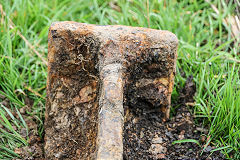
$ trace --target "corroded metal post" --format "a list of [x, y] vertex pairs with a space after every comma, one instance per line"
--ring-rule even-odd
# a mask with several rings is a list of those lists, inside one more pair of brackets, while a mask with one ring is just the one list
[[46, 158], [53, 159], [122, 159], [123, 147], [122, 137], [123, 129], [123, 119], [124, 115], [123, 110], [124, 104], [131, 106], [135, 105], [139, 101], [143, 101], [154, 107], [159, 108], [165, 113], [167, 119], [169, 116], [170, 104], [174, 78], [176, 61], [177, 39], [175, 35], [167, 31], [162, 31], [137, 27], [117, 26], [100, 26], [84, 24], [72, 22], [56, 22], [50, 27], [49, 34], [49, 50], [48, 59], [49, 63], [48, 70], [47, 98], [45, 122], [45, 150]]
[[98, 137], [97, 146], [98, 149], [97, 154], [97, 159], [105, 160], [109, 160], [113, 159], [115, 160], [122, 159], [123, 147], [122, 135], [123, 131], [123, 103], [123, 88], [122, 69], [122, 65], [118, 63], [107, 64], [107, 65], [103, 67], [100, 75], [102, 82], [102, 87], [100, 101], [99, 105], [100, 109], [99, 116]]

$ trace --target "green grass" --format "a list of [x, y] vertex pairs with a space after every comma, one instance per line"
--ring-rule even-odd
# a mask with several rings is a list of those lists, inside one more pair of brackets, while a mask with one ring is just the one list
[[[175, 80], [175, 88], [172, 96], [174, 102], [178, 98], [179, 92], [184, 85], [187, 77], [193, 75], [197, 88], [197, 92], [195, 97], [196, 105], [194, 108], [196, 119], [196, 123], [203, 122], [209, 129], [209, 133], [210, 139], [208, 143], [212, 143], [225, 154], [227, 158], [240, 159], [240, 83], [239, 70], [240, 48], [232, 40], [229, 26], [224, 25], [223, 18], [233, 15], [234, 6], [231, 2], [227, 5], [223, 0], [217, 0], [211, 1], [220, 11], [219, 15], [216, 14], [209, 4], [202, 0], [149, 0], [149, 25], [146, 1], [134, 0], [123, 0], [115, 1], [117, 6], [120, 8], [120, 12], [111, 8], [109, 4], [110, 1], [84, 0], [0, 0], [7, 15], [0, 24], [0, 94], [6, 97], [4, 100], [0, 98], [0, 102], [8, 100], [8, 106], [0, 105], [0, 159], [11, 159], [18, 156], [14, 151], [15, 148], [27, 145], [27, 138], [23, 138], [19, 133], [22, 127], [28, 129], [25, 122], [25, 118], [17, 111], [22, 107], [28, 104], [25, 99], [30, 99], [34, 101], [28, 114], [29, 117], [33, 117], [38, 123], [38, 134], [42, 137], [43, 131], [44, 109], [46, 93], [45, 89], [47, 74], [47, 68], [41, 60], [26, 44], [21, 37], [18, 36], [17, 31], [20, 31], [35, 48], [45, 57], [47, 57], [47, 39], [48, 29], [51, 23], [55, 21], [73, 21], [104, 25], [117, 24], [147, 27], [164, 30], [168, 30], [176, 34], [179, 39], [179, 43], [177, 67], [177, 74]], [[12, 19], [16, 26], [11, 30], [8, 18]], [[181, 72], [185, 72], [185, 76], [181, 76]], [[37, 91], [41, 96], [35, 95]]]

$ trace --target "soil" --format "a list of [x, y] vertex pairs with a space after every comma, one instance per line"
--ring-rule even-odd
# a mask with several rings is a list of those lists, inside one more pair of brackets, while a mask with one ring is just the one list
[[[21, 160], [44, 160], [43, 139], [39, 137], [38, 131], [39, 129], [38, 124], [38, 120], [34, 118], [36, 115], [35, 116], [28, 114], [35, 112], [32, 110], [34, 101], [26, 96], [25, 101], [25, 106], [19, 109], [19, 113], [20, 112], [22, 117], [25, 121], [25, 122], [28, 127], [28, 134], [26, 128], [19, 128], [13, 124], [12, 125], [15, 131], [19, 133], [23, 138], [27, 139], [27, 141], [29, 145], [23, 147], [15, 148], [14, 152], [18, 154], [18, 155], [22, 157]], [[12, 115], [17, 119], [20, 120], [20, 118], [16, 111], [17, 110], [11, 110], [11, 108], [10, 101], [4, 96], [0, 94], [0, 104], [1, 104], [7, 108], [12, 111]], [[6, 113], [6, 118], [11, 121], [12, 118], [7, 114]], [[0, 127], [4, 128], [5, 129], [4, 127], [0, 125]], [[17, 159], [15, 160], [19, 160], [21, 159]]]
[[[20, 132], [19, 132], [22, 137], [26, 138], [29, 145], [19, 148], [15, 148], [15, 153], [22, 157], [21, 160], [45, 160], [44, 155], [43, 143], [43, 139], [40, 137], [38, 133], [39, 127], [38, 121], [33, 117], [35, 116], [31, 116], [27, 113], [32, 113], [33, 100], [27, 97], [25, 99], [25, 103], [26, 105], [19, 110], [28, 127], [28, 132], [29, 130], [28, 136], [25, 128], [22, 128]], [[17, 119], [19, 119], [18, 115], [14, 112], [13, 113]]]
[[[208, 159], [208, 160], [212, 159], [219, 160], [224, 159], [224, 155], [219, 152], [210, 152], [216, 147], [209, 145], [203, 152], [203, 148], [206, 143], [207, 139], [206, 135], [209, 131], [194, 124], [192, 116], [187, 107], [183, 106], [176, 110], [176, 116], [173, 116], [169, 121], [163, 122], [163, 116], [160, 112], [149, 109], [143, 102], [136, 107], [130, 107], [124, 109], [128, 114], [127, 120], [125, 121], [124, 142], [124, 160], [141, 159], [153, 159], [151, 160], [160, 159]], [[201, 142], [201, 146], [195, 143], [182, 143], [173, 145], [172, 143], [177, 140], [181, 140], [183, 139], [194, 139]]]
[[[216, 148], [210, 144], [206, 146], [209, 137], [205, 136], [208, 134], [208, 130], [202, 127], [202, 125], [196, 126], [193, 120], [193, 116], [190, 111], [192, 110], [184, 105], [188, 103], [193, 103], [194, 99], [193, 98], [196, 89], [192, 76], [188, 77], [185, 85], [180, 91], [180, 95], [178, 101], [178, 105], [181, 104], [181, 106], [176, 109], [174, 114], [170, 120], [165, 121], [163, 114], [157, 109], [151, 106], [150, 104], [143, 101], [133, 106], [125, 106], [125, 113], [124, 136], [124, 160], [141, 159], [157, 160], [158, 159], [177, 159], [192, 160], [196, 159], [211, 160], [218, 160], [225, 159], [223, 154], [218, 151], [214, 152], [210, 152]], [[173, 143], [175, 140], [192, 139], [199, 141], [200, 145], [191, 142], [174, 144]]]

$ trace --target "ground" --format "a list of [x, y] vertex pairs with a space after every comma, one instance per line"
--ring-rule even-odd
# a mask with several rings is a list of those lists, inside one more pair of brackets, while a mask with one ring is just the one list
[[[47, 40], [48, 28], [52, 22], [69, 20], [79, 22], [103, 25], [117, 24], [152, 28], [170, 31], [177, 35], [179, 41], [177, 67], [174, 90], [172, 96], [172, 107], [170, 120], [165, 122], [154, 110], [148, 113], [142, 107], [128, 106], [129, 114], [133, 114], [140, 119], [126, 119], [125, 127], [130, 126], [129, 135], [133, 141], [140, 137], [139, 144], [142, 141], [149, 145], [141, 145], [136, 154], [125, 153], [125, 158], [133, 156], [139, 156], [139, 151], [145, 156], [154, 155], [152, 159], [159, 157], [176, 157], [184, 159], [182, 153], [189, 154], [185, 156], [201, 159], [210, 155], [211, 158], [240, 159], [240, 108], [240, 75], [239, 71], [240, 55], [239, 38], [231, 25], [238, 29], [237, 24], [229, 23], [231, 19], [239, 14], [239, 2], [235, 0], [228, 1], [220, 0], [170, 0], [124, 0], [120, 1], [112, 0], [66, 0], [62, 1], [54, 0], [50, 1], [38, 0], [0, 0], [0, 112], [0, 159], [29, 158], [42, 158], [41, 146], [44, 140], [44, 120], [46, 89], [47, 68], [46, 64], [47, 50]], [[130, 140], [129, 144], [125, 144], [125, 151], [131, 148], [132, 144]], [[187, 90], [194, 84], [197, 89], [193, 92]], [[192, 100], [185, 100], [186, 95], [192, 96]], [[180, 122], [187, 124], [179, 127]], [[140, 132], [143, 127], [144, 131]]]
[[[155, 109], [148, 106], [150, 105], [143, 102], [141, 102], [134, 106], [125, 107], [125, 113], [127, 113], [125, 118], [124, 133], [124, 160], [137, 159], [150, 159], [154, 160], [159, 159], [206, 159], [210, 160], [213, 159], [217, 160], [221, 160], [225, 159], [224, 155], [220, 151], [212, 152], [216, 147], [210, 144], [206, 146], [208, 129], [206, 128], [202, 128], [202, 124], [194, 124], [193, 116], [188, 107], [182, 105], [176, 109], [174, 116], [170, 119], [166, 121], [161, 113]], [[192, 77], [189, 77], [185, 86], [181, 93], [181, 98], [179, 99], [179, 103], [186, 101], [189, 102], [193, 102], [193, 97], [195, 90], [195, 86], [192, 81]], [[184, 139], [188, 139], [189, 141], [185, 143], [175, 143]], [[190, 95], [187, 93], [193, 93]]]

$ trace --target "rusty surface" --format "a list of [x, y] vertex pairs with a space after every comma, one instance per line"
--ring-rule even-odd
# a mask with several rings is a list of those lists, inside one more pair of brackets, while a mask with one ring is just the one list
[[110, 160], [114, 159], [115, 160], [122, 159], [123, 147], [122, 135], [123, 135], [123, 107], [123, 91], [122, 68], [122, 64], [112, 64], [104, 65], [100, 73], [101, 80], [102, 84], [102, 91], [99, 103], [100, 107], [99, 117], [98, 136], [97, 145], [98, 149], [97, 154], [97, 159], [106, 160]]
[[131, 106], [136, 105], [138, 101], [142, 101], [165, 112], [166, 118], [169, 118], [169, 113], [173, 83], [175, 72], [177, 43], [178, 43], [176, 36], [170, 32], [144, 28], [121, 26], [101, 26], [84, 24], [72, 22], [58, 22], [51, 25], [49, 32], [49, 41], [47, 95], [45, 126], [45, 156], [49, 159], [122, 159], [123, 146], [122, 142], [123, 122], [123, 106], [127, 105]]

